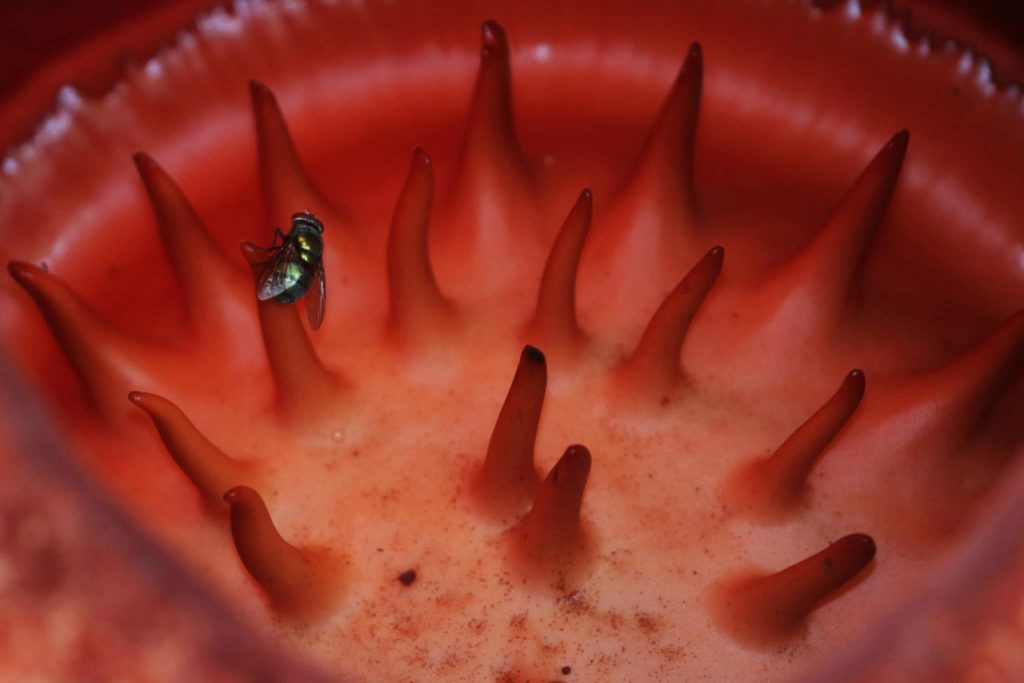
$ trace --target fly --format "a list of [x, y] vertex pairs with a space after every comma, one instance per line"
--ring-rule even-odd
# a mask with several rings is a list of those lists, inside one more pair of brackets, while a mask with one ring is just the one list
[[273, 299], [283, 303], [293, 303], [303, 298], [306, 315], [311, 328], [315, 331], [322, 325], [325, 310], [326, 286], [322, 256], [323, 244], [321, 235], [324, 229], [322, 222], [313, 214], [308, 211], [294, 214], [291, 219], [291, 226], [287, 235], [277, 228], [270, 248], [256, 247], [269, 255], [268, 260], [251, 265], [260, 270], [256, 279], [257, 298], [261, 301]]

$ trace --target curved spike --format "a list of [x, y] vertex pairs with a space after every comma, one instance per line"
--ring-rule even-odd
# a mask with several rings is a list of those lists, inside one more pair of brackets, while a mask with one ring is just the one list
[[[337, 393], [340, 383], [339, 378], [324, 367], [311, 342], [301, 322], [296, 306], [271, 299], [257, 302], [258, 313], [266, 351], [277, 390], [278, 399], [285, 412], [293, 417], [319, 412], [328, 403], [327, 399]], [[265, 250], [244, 241], [240, 246], [243, 255], [251, 266], [256, 266], [266, 259]], [[258, 269], [254, 268], [254, 277], [258, 277]]]
[[865, 390], [865, 376], [861, 370], [853, 370], [848, 374], [839, 388], [827, 402], [805, 422], [769, 457], [745, 466], [733, 482], [729, 495], [742, 508], [759, 515], [774, 516], [793, 510], [803, 497], [811, 470], [835, 436], [846, 424], [860, 403]]
[[129, 400], [148, 414], [151, 419], [168, 451], [179, 467], [194, 484], [210, 508], [218, 509], [222, 504], [223, 492], [249, 479], [249, 468], [229, 457], [206, 438], [174, 403], [160, 396], [134, 391], [129, 394]]
[[427, 234], [434, 189], [432, 161], [424, 151], [417, 146], [407, 179], [397, 203], [391, 225], [387, 251], [388, 280], [390, 295], [391, 323], [400, 336], [406, 337], [420, 331], [442, 325], [452, 317], [452, 308], [439, 289], [430, 264]]
[[577, 348], [584, 342], [584, 335], [578, 323], [576, 312], [576, 279], [584, 243], [591, 224], [593, 202], [591, 190], [584, 189], [566, 219], [552, 247], [545, 266], [540, 286], [535, 313], [529, 328], [531, 336], [543, 342], [545, 346]]
[[658, 206], [668, 214], [666, 223], [674, 225], [681, 221], [685, 225], [692, 224], [699, 208], [694, 179], [694, 153], [703, 82], [703, 61], [701, 45], [695, 41], [691, 46], [668, 95], [659, 112], [655, 123], [644, 144], [642, 153], [628, 181], [626, 193], [641, 192], [646, 201]]
[[147, 354], [141, 345], [117, 332], [104, 321], [65, 284], [48, 272], [25, 262], [9, 262], [8, 269], [14, 280], [32, 297], [61, 348], [72, 364], [82, 382], [88, 399], [99, 412], [110, 418], [124, 414], [123, 396], [130, 386], [142, 384], [156, 384], [155, 380], [143, 371], [137, 361]]
[[248, 572], [266, 592], [275, 608], [285, 613], [308, 616], [327, 611], [334, 603], [339, 591], [337, 571], [328, 558], [296, 547], [286, 542], [276, 530], [264, 502], [256, 491], [246, 486], [236, 486], [222, 496], [230, 507], [231, 531], [239, 557]]
[[151, 202], [157, 220], [159, 235], [183, 290], [190, 320], [195, 330], [205, 332], [233, 327], [232, 322], [242, 311], [240, 303], [246, 299], [244, 275], [226, 256], [203, 226], [199, 218], [180, 189], [163, 168], [147, 155], [140, 152], [134, 155], [134, 160]]
[[582, 500], [591, 465], [591, 455], [583, 445], [572, 445], [565, 452], [538, 488], [533, 506], [517, 528], [517, 542], [523, 559], [541, 568], [562, 567], [578, 555], [586, 542], [580, 518]]
[[[1003, 322], [996, 330], [974, 347], [950, 363], [910, 381], [904, 390], [911, 395], [910, 400], [916, 408], [924, 411], [925, 420], [911, 421], [915, 429], [930, 431], [946, 443], [970, 437], [981, 427], [1007, 388], [1020, 378], [1024, 367], [1024, 308]], [[889, 414], [897, 411], [886, 409]]]
[[716, 616], [719, 626], [737, 639], [750, 645], [765, 646], [793, 637], [805, 623], [808, 616], [824, 601], [849, 582], [871, 562], [877, 552], [873, 538], [863, 534], [852, 534], [839, 539], [820, 552], [777, 573], [752, 577], [730, 582], [720, 588], [717, 595]]
[[724, 257], [724, 249], [719, 246], [711, 249], [690, 271], [667, 297], [651, 319], [636, 349], [620, 370], [630, 380], [649, 387], [648, 391], [660, 390], [678, 380], [681, 375], [679, 357], [683, 342], [692, 320], [720, 273]]
[[784, 287], [796, 291], [805, 291], [816, 316], [843, 310], [868, 250], [885, 215], [896, 187], [909, 142], [909, 131], [903, 130], [892, 137], [867, 166], [841, 201], [826, 224], [796, 256], [784, 266], [779, 276]]
[[272, 224], [287, 227], [292, 214], [299, 210], [310, 211], [322, 217], [330, 217], [329, 222], [336, 224], [340, 223], [338, 210], [332, 206], [315, 187], [303, 166], [276, 98], [270, 88], [254, 80], [249, 83], [256, 130], [261, 183]]
[[485, 508], [497, 514], [504, 514], [524, 508], [534, 498], [539, 480], [534, 463], [534, 446], [546, 388], [547, 370], [544, 354], [536, 347], [526, 346], [522, 351], [517, 369], [493, 430], [485, 459], [476, 481], [477, 492]]

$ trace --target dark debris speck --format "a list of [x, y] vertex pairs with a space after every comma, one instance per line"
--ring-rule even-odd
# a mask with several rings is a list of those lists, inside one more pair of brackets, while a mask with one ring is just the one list
[[401, 573], [397, 579], [405, 586], [409, 586], [413, 584], [417, 578], [417, 574], [415, 570], [410, 569]]

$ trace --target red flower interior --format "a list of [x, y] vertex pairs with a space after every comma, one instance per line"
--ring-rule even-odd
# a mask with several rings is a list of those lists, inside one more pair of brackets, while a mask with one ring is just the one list
[[[262, 639], [288, 643], [323, 668], [359, 680], [784, 680], [810, 674], [825, 680], [927, 680], [1019, 675], [1024, 623], [1021, 594], [1021, 368], [1024, 335], [1020, 176], [1024, 147], [1020, 88], [995, 80], [984, 57], [854, 2], [822, 10], [795, 3], [681, 3], [587, 7], [495, 2], [482, 17], [476, 7], [247, 3], [212, 12], [148, 60], [130, 65], [108, 95], [87, 98], [68, 88], [35, 135], [5, 158], [0, 211], [12, 281], [3, 285], [4, 337], [21, 380], [9, 369], [4, 536], [8, 612], [33, 639], [4, 642], [12, 673], [166, 680], [225, 680], [224, 674], [313, 677]], [[324, 328], [308, 335], [296, 305], [257, 301], [239, 240], [267, 245], [294, 212], [307, 210], [323, 220], [328, 299]], [[23, 385], [44, 398], [63, 437], [51, 434]], [[195, 649], [212, 632], [245, 634], [246, 648], [220, 639]], [[936, 649], [925, 663], [912, 654], [921, 645]]]

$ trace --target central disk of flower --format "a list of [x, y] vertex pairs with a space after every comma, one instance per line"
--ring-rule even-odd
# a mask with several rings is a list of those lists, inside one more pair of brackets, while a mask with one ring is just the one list
[[[141, 345], [109, 327], [48, 269], [11, 263], [12, 276], [33, 297], [86, 389], [97, 422], [125, 432], [125, 394], [140, 410], [124, 440], [152, 453], [157, 434], [167, 454], [128, 468], [95, 463], [127, 491], [162, 535], [251, 613], [340, 670], [368, 680], [755, 680], [768, 664], [782, 676], [798, 650], [801, 668], [856, 634], [923, 571], [916, 558], [956, 524], [955, 514], [919, 509], [922, 494], [970, 504], [1001, 465], [976, 439], [1021, 352], [1024, 316], [1017, 314], [967, 353], [937, 370], [873, 387], [851, 359], [892, 367], [885, 348], [841, 340], [846, 321], [868, 303], [855, 297], [873, 239], [898, 184], [910, 138], [905, 130], [886, 140], [822, 226], [793, 255], [756, 282], [729, 276], [731, 254], [706, 237], [717, 233], [694, 186], [694, 144], [704, 78], [701, 48], [692, 46], [622, 190], [603, 206], [585, 189], [564, 201], [562, 224], [539, 225], [544, 179], [519, 150], [512, 116], [508, 44], [501, 26], [487, 21], [470, 113], [451, 186], [435, 208], [434, 165], [425, 151], [416, 149], [385, 235], [371, 233], [323, 199], [304, 172], [274, 94], [258, 82], [251, 87], [263, 191], [278, 227], [303, 210], [323, 222], [327, 328], [349, 325], [341, 345], [324, 346], [302, 326], [302, 305], [253, 294], [268, 253], [243, 244], [243, 257], [223, 254], [170, 176], [144, 153], [135, 157], [195, 335], [194, 352], [184, 359]], [[951, 447], [978, 456], [902, 474], [896, 496], [891, 475], [910, 453], [945, 459]], [[94, 454], [107, 437], [87, 425], [78, 438]], [[230, 393], [203, 383], [213, 370], [234, 376]], [[220, 405], [216, 420], [189, 409]], [[173, 483], [146, 488], [152, 475]]]

